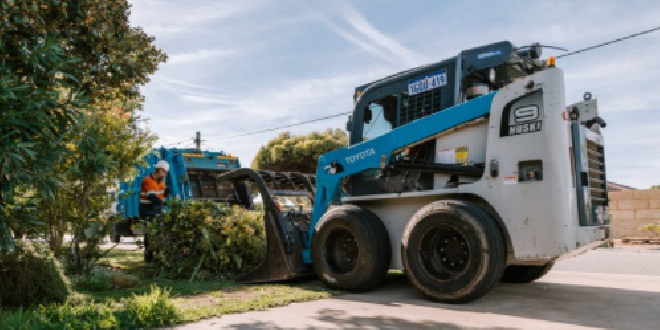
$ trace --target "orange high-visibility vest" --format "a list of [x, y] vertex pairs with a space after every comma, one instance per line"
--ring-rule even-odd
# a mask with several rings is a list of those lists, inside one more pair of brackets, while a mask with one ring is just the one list
[[150, 194], [154, 194], [163, 201], [165, 197], [165, 192], [166, 186], [164, 181], [160, 182], [160, 183], [154, 179], [149, 175], [142, 181], [140, 195], [140, 204], [152, 204], [148, 197]]

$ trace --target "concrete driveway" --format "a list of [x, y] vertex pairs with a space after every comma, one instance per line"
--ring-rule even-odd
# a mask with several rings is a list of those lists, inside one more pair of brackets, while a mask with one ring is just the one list
[[638, 248], [616, 248], [605, 250], [594, 250], [573, 258], [558, 262], [553, 270], [538, 282], [527, 284], [500, 284], [486, 296], [472, 303], [463, 305], [450, 305], [431, 302], [419, 294], [403, 276], [392, 277], [385, 286], [373, 292], [362, 294], [350, 294], [263, 311], [224, 316], [183, 326], [176, 329], [339, 329], [355, 328], [366, 329], [481, 329], [485, 328], [550, 329], [660, 329], [660, 249]]

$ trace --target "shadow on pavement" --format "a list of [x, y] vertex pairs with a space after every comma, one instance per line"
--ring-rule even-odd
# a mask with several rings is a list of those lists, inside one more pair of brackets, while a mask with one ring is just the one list
[[[560, 283], [538, 282], [526, 284], [499, 284], [488, 294], [472, 303], [456, 305], [437, 303], [426, 298], [413, 287], [404, 276], [389, 277], [387, 285], [369, 294], [352, 294], [334, 297], [339, 300], [346, 300], [391, 306], [409, 305], [436, 308], [440, 310], [471, 312], [511, 316], [534, 320], [539, 320], [599, 328], [658, 329], [660, 322], [660, 292], [621, 289], [615, 288], [587, 286]], [[344, 324], [345, 320], [341, 319], [336, 322], [339, 327], [355, 325], [350, 323]], [[430, 324], [433, 327], [441, 326], [452, 329], [452, 324]], [[385, 325], [390, 321], [386, 320], [370, 320]], [[326, 321], [332, 321], [322, 314], [318, 316]], [[360, 326], [361, 320], [354, 320], [356, 326]]]
[[[378, 317], [351, 316], [347, 316], [345, 311], [327, 308], [320, 311], [318, 319], [334, 325], [333, 327], [325, 328], [320, 328], [315, 326], [301, 327], [296, 327], [296, 329], [363, 329], [367, 328], [374, 329], [445, 329], [449, 330], [466, 329], [470, 329], [459, 325], [428, 320], [424, 321], [412, 321], [394, 317], [376, 316]], [[253, 329], [290, 329], [287, 327], [280, 327], [276, 324], [271, 322], [251, 322], [242, 324], [233, 324], [230, 329], [244, 330]], [[497, 328], [489, 327], [489, 329], [508, 329], [506, 328]]]

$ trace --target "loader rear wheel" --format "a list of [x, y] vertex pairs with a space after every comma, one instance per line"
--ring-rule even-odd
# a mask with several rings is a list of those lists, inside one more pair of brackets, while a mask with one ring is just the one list
[[375, 214], [368, 210], [354, 205], [342, 205], [327, 212], [316, 225], [312, 246], [312, 257], [316, 273], [323, 282], [329, 287], [354, 292], [368, 291], [380, 285], [384, 280], [390, 265], [391, 249], [388, 233], [383, 223]]
[[515, 265], [507, 266], [499, 282], [506, 283], [514, 283], [519, 284], [526, 283], [530, 283], [541, 278], [549, 272], [554, 264], [554, 261], [545, 265], [537, 266]]
[[405, 272], [415, 287], [429, 297], [437, 301], [447, 303], [465, 303], [481, 297], [493, 288], [502, 276], [505, 264], [505, 245], [499, 229], [490, 215], [472, 203], [453, 201], [439, 201], [427, 205], [415, 213], [405, 228], [402, 240], [402, 259]]

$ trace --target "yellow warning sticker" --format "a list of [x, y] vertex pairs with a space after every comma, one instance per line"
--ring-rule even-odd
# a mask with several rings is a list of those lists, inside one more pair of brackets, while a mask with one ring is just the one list
[[463, 146], [455, 148], [455, 160], [456, 164], [458, 164], [467, 165], [469, 162], [469, 158], [468, 147], [466, 146]]

